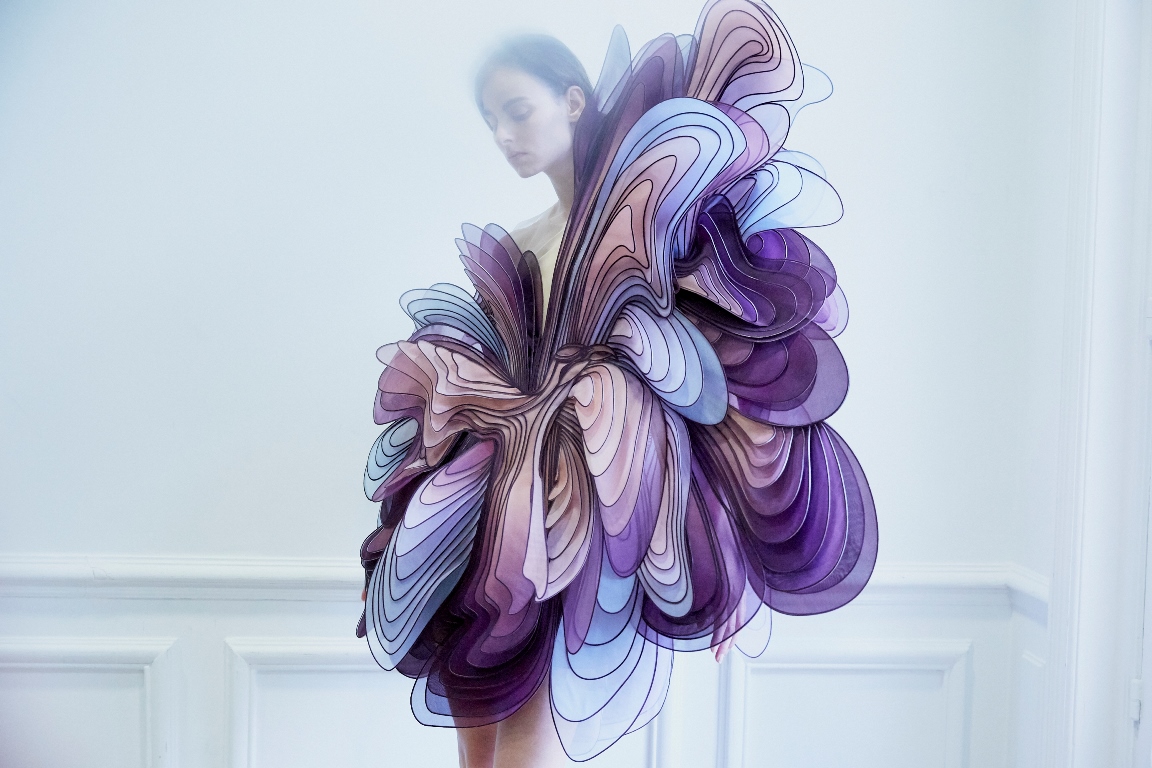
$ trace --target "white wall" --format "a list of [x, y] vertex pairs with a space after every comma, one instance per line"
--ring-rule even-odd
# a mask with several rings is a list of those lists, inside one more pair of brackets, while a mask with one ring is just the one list
[[[369, 417], [377, 369], [374, 348], [410, 330], [396, 303], [403, 289], [463, 276], [452, 243], [461, 221], [515, 223], [550, 203], [545, 181], [522, 182], [504, 165], [469, 102], [469, 69], [481, 50], [514, 19], [564, 35], [596, 72], [612, 22], [622, 22], [638, 43], [663, 29], [690, 30], [698, 8], [694, 2], [585, 5], [168, 4], [7, 4], [0, 25], [0, 221], [5, 502], [0, 538], [6, 551], [349, 556], [373, 518], [357, 479], [375, 428]], [[1046, 424], [1053, 422], [1067, 132], [1067, 15], [1060, 5], [989, 2], [778, 4], [803, 56], [830, 72], [838, 92], [802, 116], [791, 144], [821, 158], [847, 203], [846, 219], [817, 235], [840, 267], [854, 315], [843, 343], [853, 377], [853, 391], [835, 423], [858, 449], [881, 505], [881, 560], [1017, 561], [1043, 573], [1050, 531], [1043, 521], [1052, 468]]]
[[[19, 2], [0, 5], [0, 740], [27, 765], [72, 765], [53, 708], [117, 718], [119, 731], [93, 719], [77, 739], [122, 766], [119, 749], [159, 764], [321, 764], [395, 734], [408, 746], [426, 737], [405, 713], [406, 681], [364, 672], [362, 649], [347, 639], [359, 613], [356, 553], [376, 514], [359, 490], [363, 460], [377, 431], [369, 416], [377, 373], [374, 348], [409, 333], [396, 299], [404, 289], [463, 277], [452, 242], [461, 222], [514, 224], [551, 203], [545, 180], [520, 181], [500, 160], [470, 102], [470, 68], [493, 38], [516, 27], [551, 31], [569, 42], [595, 75], [613, 23], [623, 23], [635, 46], [661, 31], [691, 31], [700, 6], [692, 2], [198, 3], [158, 4], [127, 0], [99, 5]], [[846, 752], [804, 756], [803, 727], [882, 740], [856, 765], [1034, 765], [1043, 692], [1047, 603], [1058, 489], [1066, 261], [1077, 19], [1073, 2], [780, 1], [775, 4], [804, 58], [833, 77], [835, 96], [803, 113], [789, 145], [819, 157], [846, 203], [846, 219], [815, 236], [838, 265], [854, 316], [841, 342], [853, 377], [849, 400], [832, 421], [856, 450], [873, 485], [881, 521], [880, 572], [859, 605], [820, 619], [779, 621], [770, 654], [752, 665], [682, 665], [683, 688], [711, 691], [700, 701], [674, 698], [658, 732], [640, 736], [614, 760], [696, 765], [684, 755], [706, 754], [732, 765], [843, 765]], [[450, 760], [450, 734], [435, 733], [444, 760]], [[916, 738], [891, 739], [913, 722]]]

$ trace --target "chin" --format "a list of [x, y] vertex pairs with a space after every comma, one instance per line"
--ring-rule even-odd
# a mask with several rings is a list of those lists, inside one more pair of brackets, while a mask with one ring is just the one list
[[515, 172], [522, 178], [529, 178], [541, 172], [541, 170], [536, 163], [528, 162], [521, 162], [514, 164], [510, 163]]

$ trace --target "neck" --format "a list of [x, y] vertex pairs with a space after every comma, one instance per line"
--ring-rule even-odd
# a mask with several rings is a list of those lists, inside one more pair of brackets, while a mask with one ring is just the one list
[[546, 174], [549, 178], [562, 208], [566, 211], [570, 211], [573, 203], [574, 195], [574, 161], [570, 151], [566, 157], [547, 170]]

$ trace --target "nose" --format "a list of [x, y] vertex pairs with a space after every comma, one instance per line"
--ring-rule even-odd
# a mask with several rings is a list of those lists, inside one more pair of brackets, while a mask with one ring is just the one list
[[505, 122], [498, 120], [493, 129], [493, 136], [496, 143], [502, 150], [510, 146], [512, 142], [512, 135]]

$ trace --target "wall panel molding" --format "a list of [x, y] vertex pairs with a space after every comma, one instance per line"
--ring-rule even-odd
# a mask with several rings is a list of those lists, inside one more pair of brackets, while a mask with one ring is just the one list
[[[350, 558], [237, 558], [182, 556], [164, 557], [109, 557], [0, 554], [0, 597], [74, 597], [81, 595], [121, 598], [164, 599], [266, 599], [358, 602], [364, 574], [357, 560]], [[860, 605], [926, 603], [938, 604], [1002, 605], [1044, 623], [1047, 614], [1048, 584], [1046, 577], [1014, 563], [901, 563], [878, 566], [866, 590], [856, 599]]]
[[942, 693], [945, 701], [945, 768], [965, 768], [968, 764], [970, 721], [972, 704], [972, 641], [968, 639], [877, 639], [849, 638], [774, 638], [764, 657], [749, 660], [737, 653], [730, 654], [723, 664], [720, 699], [721, 706], [717, 762], [718, 768], [742, 768], [745, 764], [746, 712], [749, 683], [752, 676], [776, 671], [797, 672], [871, 672], [875, 673], [936, 672], [943, 675]]
[[1049, 584], [1044, 576], [1015, 563], [962, 563], [908, 563], [879, 566], [865, 590], [853, 603], [864, 605], [894, 604], [899, 605], [922, 604], [957, 606], [964, 605], [993, 607], [1002, 606], [1042, 624], [1046, 624]]
[[9, 636], [0, 638], [0, 670], [9, 669], [51, 672], [116, 671], [142, 674], [144, 682], [144, 733], [140, 734], [147, 758], [147, 765], [157, 768], [175, 768], [178, 764], [178, 745], [180, 714], [180, 670], [173, 638], [115, 637]]
[[[41, 614], [47, 598], [99, 615], [111, 638], [60, 638], [31, 614], [23, 620], [30, 637], [0, 639], [0, 663], [121, 664], [148, 666], [153, 765], [175, 766], [176, 703], [186, 698], [190, 717], [219, 716], [219, 733], [208, 744], [195, 740], [185, 745], [186, 763], [199, 764], [211, 754], [212, 763], [247, 768], [258, 764], [263, 742], [257, 728], [267, 683], [287, 673], [332, 673], [335, 687], [342, 672], [379, 672], [364, 641], [350, 637], [349, 610], [359, 613], [360, 567], [326, 559], [309, 560], [19, 557], [0, 557], [0, 590], [18, 614], [33, 606]], [[1028, 647], [1042, 654], [1048, 585], [1040, 575], [1010, 563], [905, 564], [882, 566], [857, 601], [835, 616], [837, 635], [826, 637], [776, 632], [765, 657], [747, 662], [736, 652], [717, 670], [708, 658], [682, 668], [692, 686], [673, 689], [668, 708], [646, 736], [648, 768], [683, 751], [682, 765], [710, 765], [719, 751], [724, 760], [737, 752], [743, 738], [734, 735], [744, 704], [735, 691], [746, 679], [732, 676], [738, 662], [742, 675], [786, 671], [821, 675], [831, 664], [859, 670], [935, 670], [948, 675], [948, 696], [955, 697], [959, 681], [968, 674], [970, 644], [981, 671], [1007, 651], [1015, 632], [1022, 632]], [[1006, 678], [980, 691], [979, 711], [1001, 706], [987, 696], [1002, 688], [1005, 707], [1013, 680]], [[171, 687], [161, 683], [165, 669], [173, 669], [173, 653], [186, 645], [186, 666]], [[157, 634], [174, 633], [181, 641], [126, 637], [143, 620]], [[949, 714], [949, 755], [962, 754], [954, 744], [959, 720]], [[984, 729], [972, 749], [986, 757], [990, 748]], [[885, 640], [890, 620], [905, 634]], [[236, 600], [271, 601], [262, 606], [232, 605]], [[910, 643], [904, 637], [922, 637], [928, 631], [929, 639]], [[731, 760], [717, 765], [734, 768], [741, 763]], [[705, 696], [707, 718], [699, 713]]]
[[92, 556], [65, 554], [0, 555], [0, 597], [66, 597], [89, 596], [155, 599], [280, 599], [287, 600], [358, 601], [364, 573], [357, 558], [295, 558], [180, 556]]
[[0, 666], [8, 668], [20, 667], [25, 668], [80, 668], [93, 669], [122, 668], [146, 670], [173, 646], [174, 640], [166, 638], [113, 637], [109, 638], [66, 637], [17, 637], [0, 637]]
[[252, 729], [257, 675], [270, 671], [326, 672], [351, 671], [380, 672], [365, 642], [358, 638], [312, 637], [234, 637], [225, 639], [229, 654], [229, 743], [232, 768], [248, 768], [254, 764], [254, 734]]
[[[259, 734], [256, 719], [259, 696], [260, 676], [269, 673], [333, 673], [360, 672], [379, 675], [381, 671], [363, 639], [328, 637], [270, 637], [231, 637], [224, 640], [228, 649], [229, 683], [229, 744], [231, 768], [248, 768], [264, 762], [258, 754], [257, 743]], [[656, 763], [657, 728], [649, 728], [644, 736], [642, 765], [648, 768], [666, 768]], [[592, 761], [590, 765], [620, 765], [612, 761], [617, 755], [610, 750], [605, 755]], [[407, 710], [402, 715], [407, 718], [413, 716]]]

